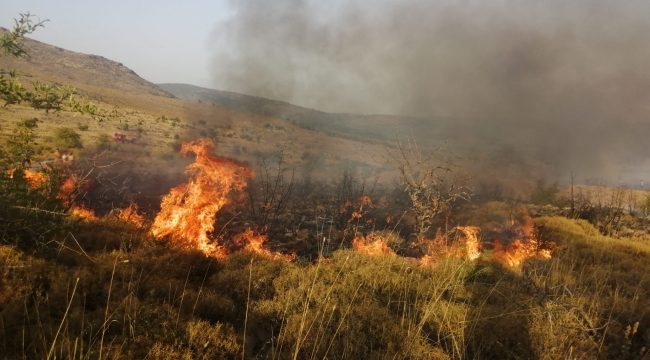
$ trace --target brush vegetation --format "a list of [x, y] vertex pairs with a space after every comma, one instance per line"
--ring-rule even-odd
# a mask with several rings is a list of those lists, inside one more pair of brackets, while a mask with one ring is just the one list
[[0, 353], [7, 359], [30, 358], [89, 359], [102, 358], [201, 359], [220, 358], [335, 359], [467, 359], [567, 358], [584, 359], [641, 359], [648, 354], [650, 320], [647, 275], [650, 271], [650, 243], [605, 237], [585, 221], [556, 217], [536, 218], [541, 236], [560, 244], [551, 260], [528, 260], [518, 273], [485, 256], [475, 263], [453, 257], [441, 260], [433, 266], [420, 266], [398, 256], [371, 257], [348, 250], [338, 250], [328, 259], [312, 264], [271, 260], [242, 250], [219, 262], [196, 251], [179, 251], [147, 236], [146, 231], [110, 218], [89, 223], [69, 218], [49, 243], [26, 247], [24, 237], [0, 245]]

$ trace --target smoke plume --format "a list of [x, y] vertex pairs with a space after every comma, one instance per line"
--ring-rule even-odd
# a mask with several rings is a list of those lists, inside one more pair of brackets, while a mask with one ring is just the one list
[[637, 177], [650, 168], [646, 156], [645, 141], [650, 135], [649, 109], [650, 103], [650, 3], [645, 1], [579, 0], [500, 0], [490, 1], [468, 0], [381, 0], [377, 1], [347, 0], [318, 1], [314, 0], [232, 0], [233, 16], [215, 26], [211, 38], [213, 83], [217, 88], [281, 100], [324, 111], [369, 114], [409, 115], [451, 119], [480, 136], [485, 143], [495, 142], [557, 164], [562, 171], [581, 171], [592, 174], [625, 170]]

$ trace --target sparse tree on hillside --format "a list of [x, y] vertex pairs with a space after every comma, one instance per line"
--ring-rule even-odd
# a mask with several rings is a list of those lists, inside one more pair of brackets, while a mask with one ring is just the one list
[[[66, 206], [57, 195], [60, 191], [60, 185], [63, 180], [60, 172], [55, 169], [46, 169], [39, 170], [30, 167], [32, 158], [35, 154], [34, 139], [34, 130], [38, 125], [38, 119], [30, 119], [18, 123], [13, 134], [0, 150], [0, 226], [3, 230], [0, 234], [0, 243], [15, 242], [34, 245], [42, 242], [45, 236], [61, 228], [62, 221], [70, 204]], [[75, 90], [67, 86], [51, 86], [34, 80], [28, 89], [20, 82], [16, 71], [9, 71], [8, 76], [0, 75], [0, 99], [4, 101], [4, 107], [23, 103], [45, 112], [67, 110], [89, 115], [95, 119], [102, 120], [105, 114], [91, 102], [80, 103], [74, 98]], [[33, 14], [21, 14], [13, 29], [0, 35], [0, 51], [4, 56], [17, 57], [28, 56], [24, 41], [24, 36], [43, 26], [44, 21], [33, 22]], [[58, 132], [59, 138], [64, 139], [67, 147], [80, 147], [79, 135], [70, 129], [66, 129], [71, 131]]]
[[[23, 103], [27, 103], [36, 109], [48, 111], [59, 111], [66, 109], [83, 114], [87, 114], [97, 120], [103, 120], [107, 115], [94, 104], [89, 101], [80, 102], [75, 99], [76, 90], [69, 86], [54, 86], [42, 83], [36, 80], [31, 83], [31, 90], [25, 87], [20, 81], [17, 73], [14, 69], [8, 73], [8, 77], [0, 74], [0, 99], [5, 101], [5, 106]], [[34, 22], [32, 14], [20, 14], [20, 19], [16, 19], [14, 28], [0, 36], [0, 47], [5, 56], [18, 57], [28, 56], [24, 41], [24, 36], [32, 33], [48, 20]]]

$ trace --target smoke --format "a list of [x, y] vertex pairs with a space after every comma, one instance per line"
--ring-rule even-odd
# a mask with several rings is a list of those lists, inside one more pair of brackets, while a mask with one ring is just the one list
[[215, 26], [211, 38], [213, 83], [217, 88], [281, 100], [324, 111], [369, 114], [385, 114], [451, 118], [482, 137], [484, 143], [501, 142], [520, 151], [556, 161], [562, 171], [569, 169], [592, 173], [618, 171], [626, 167], [649, 169], [650, 163], [645, 160], [645, 141], [650, 135], [649, 109], [650, 103], [650, 3], [645, 1], [579, 0], [513, 0], [475, 1], [382, 0], [378, 1], [346, 0], [327, 1], [307, 0], [232, 0], [233, 16]]

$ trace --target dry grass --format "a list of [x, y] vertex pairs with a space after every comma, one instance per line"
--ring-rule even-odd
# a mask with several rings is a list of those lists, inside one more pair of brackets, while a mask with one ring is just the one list
[[330, 260], [311, 265], [274, 261], [245, 252], [236, 253], [220, 263], [197, 252], [177, 252], [150, 238], [141, 230], [115, 220], [75, 224], [75, 236], [39, 253], [26, 253], [12, 246], [0, 245], [0, 332], [0, 352], [4, 358], [99, 358], [109, 359], [126, 358], [241, 358], [243, 348], [245, 358], [306, 359], [328, 358], [347, 359], [469, 359], [567, 358], [584, 359], [640, 359], [647, 354], [650, 320], [647, 276], [650, 265], [650, 245], [600, 236], [590, 224], [561, 218], [539, 218], [540, 234], [561, 245], [551, 261], [529, 260], [521, 273], [513, 273], [487, 258], [476, 263], [454, 258], [444, 260], [431, 267], [422, 267], [397, 256], [370, 257], [347, 250], [336, 251]]

